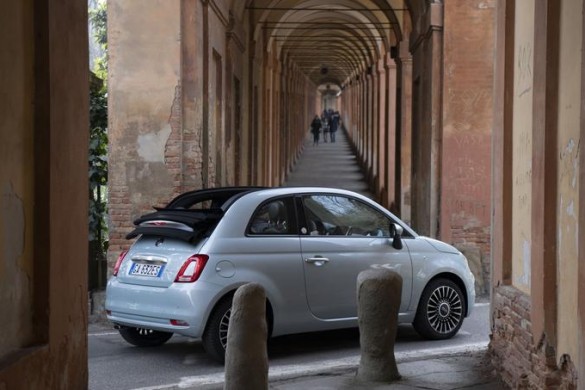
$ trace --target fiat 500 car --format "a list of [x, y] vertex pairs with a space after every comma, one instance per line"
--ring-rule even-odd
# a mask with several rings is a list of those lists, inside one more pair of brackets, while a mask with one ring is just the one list
[[463, 254], [448, 244], [419, 235], [397, 217], [372, 200], [351, 191], [327, 188], [271, 188], [231, 187], [187, 192], [175, 198], [167, 205], [137, 219], [128, 239], [136, 239], [130, 249], [120, 254], [107, 286], [106, 309], [108, 319], [115, 324], [124, 339], [135, 346], [154, 346], [163, 344], [175, 333], [200, 339], [207, 353], [221, 362], [224, 358], [233, 294], [238, 287], [250, 282], [260, 283], [266, 291], [268, 328], [272, 336], [353, 327], [357, 326], [356, 280], [359, 273], [367, 268], [395, 270], [403, 279], [399, 323], [411, 323], [420, 335], [429, 339], [446, 339], [455, 335], [472, 309], [475, 298], [474, 277]]

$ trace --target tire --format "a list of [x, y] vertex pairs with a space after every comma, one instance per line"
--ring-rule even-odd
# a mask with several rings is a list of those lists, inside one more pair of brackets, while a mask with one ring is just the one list
[[462, 325], [465, 315], [465, 310], [466, 304], [464, 296], [458, 285], [452, 281], [447, 279], [434, 279], [426, 287], [421, 296], [413, 325], [415, 329], [422, 337], [433, 340], [449, 339], [455, 335]]
[[233, 296], [229, 296], [222, 299], [213, 310], [208, 321], [202, 337], [202, 343], [205, 350], [213, 359], [221, 363], [225, 363], [225, 353], [227, 342], [227, 335], [232, 305]]
[[124, 340], [133, 345], [139, 347], [150, 347], [159, 346], [165, 343], [172, 337], [173, 333], [157, 331], [148, 329], [132, 327], [123, 327], [118, 330], [120, 334], [124, 339]]

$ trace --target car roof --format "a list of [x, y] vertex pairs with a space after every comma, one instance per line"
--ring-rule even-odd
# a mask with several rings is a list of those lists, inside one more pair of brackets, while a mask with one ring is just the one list
[[186, 208], [195, 203], [206, 201], [211, 201], [216, 205], [211, 208], [221, 208], [228, 200], [236, 195], [258, 190], [266, 188], [267, 187], [243, 186], [235, 186], [233, 187], [221, 187], [201, 189], [183, 193], [177, 196], [169, 202], [165, 208], [167, 209]]
[[356, 192], [339, 188], [311, 186], [312, 187], [298, 186], [293, 187], [279, 187], [260, 189], [255, 193], [260, 196], [266, 195], [267, 196], [289, 195], [293, 194], [314, 193], [332, 193], [348, 195], [364, 199], [372, 200], [365, 196]]

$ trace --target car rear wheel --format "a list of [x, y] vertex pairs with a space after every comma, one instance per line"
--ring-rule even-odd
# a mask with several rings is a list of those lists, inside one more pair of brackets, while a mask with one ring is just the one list
[[202, 337], [202, 341], [204, 349], [212, 358], [221, 363], [225, 362], [225, 350], [226, 350], [229, 321], [231, 314], [233, 296], [228, 296], [219, 302], [214, 309], [211, 314]]
[[157, 331], [148, 329], [132, 327], [123, 327], [119, 329], [120, 335], [129, 343], [136, 346], [141, 347], [152, 347], [161, 345], [168, 341], [172, 337], [173, 333]]
[[465, 306], [465, 299], [458, 285], [452, 281], [447, 279], [437, 279], [430, 282], [426, 287], [421, 296], [413, 326], [418, 333], [425, 338], [437, 340], [451, 338], [457, 333], [463, 323]]

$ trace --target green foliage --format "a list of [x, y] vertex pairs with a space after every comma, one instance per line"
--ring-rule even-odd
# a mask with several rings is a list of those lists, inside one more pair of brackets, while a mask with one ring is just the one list
[[94, 35], [93, 38], [97, 44], [101, 47], [104, 52], [104, 55], [96, 60], [95, 68], [93, 70], [97, 77], [105, 81], [107, 80], [108, 72], [107, 62], [108, 44], [108, 14], [105, 0], [98, 2], [97, 7], [89, 11], [89, 19], [93, 26]]
[[107, 97], [105, 91], [102, 89], [93, 88], [90, 92], [90, 127], [89, 160], [89, 229], [90, 241], [96, 240], [103, 241], [107, 226], [105, 220], [107, 209], [104, 190], [106, 188], [108, 176], [107, 153], [108, 140], [107, 133]]
[[102, 250], [106, 250], [107, 240], [107, 225], [106, 221], [107, 209], [106, 195], [108, 176], [107, 151], [108, 146], [107, 125], [108, 121], [107, 114], [107, 87], [105, 83], [107, 79], [107, 13], [106, 2], [102, 0], [98, 4], [97, 8], [90, 10], [89, 17], [94, 29], [94, 38], [104, 51], [104, 55], [96, 61], [96, 66], [92, 75], [90, 94], [90, 111], [89, 115], [90, 123], [89, 163], [89, 240], [99, 242]]
[[100, 1], [95, 9], [91, 9], [89, 12], [89, 20], [93, 23], [94, 27], [95, 35], [96, 42], [104, 48], [107, 44], [107, 10], [105, 1]]
[[104, 51], [104, 56], [96, 60], [95, 68], [93, 70], [97, 77], [105, 81], [107, 80], [107, 5], [105, 0], [101, 0], [95, 9], [89, 10], [89, 19], [93, 26], [94, 36], [95, 41]]

